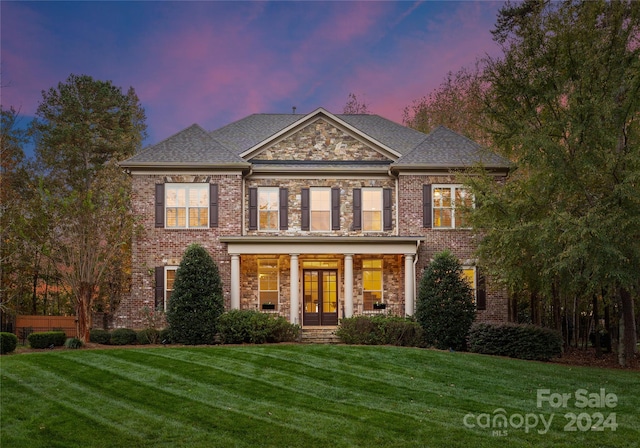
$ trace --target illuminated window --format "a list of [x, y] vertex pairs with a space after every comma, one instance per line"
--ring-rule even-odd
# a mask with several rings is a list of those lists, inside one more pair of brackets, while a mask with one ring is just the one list
[[164, 308], [163, 306], [164, 311], [167, 311], [168, 306], [170, 298], [174, 289], [174, 284], [178, 267], [176, 266], [165, 266], [165, 277], [164, 275], [165, 280], [164, 291], [165, 289], [164, 298], [165, 298], [164, 303]]
[[259, 259], [258, 262], [259, 295], [260, 309], [278, 309], [279, 274], [278, 267], [278, 261], [275, 259]]
[[165, 198], [166, 228], [204, 228], [208, 227], [209, 215], [209, 184], [165, 184]]
[[383, 295], [383, 282], [382, 259], [370, 259], [368, 260], [363, 260], [363, 292], [364, 310], [374, 310], [374, 303], [382, 303]]
[[383, 205], [382, 190], [381, 188], [362, 188], [362, 217], [363, 215], [362, 223], [364, 231], [383, 231], [383, 222], [382, 209]]
[[310, 188], [310, 230], [315, 231], [331, 231], [331, 188]]
[[279, 188], [275, 187], [271, 188], [258, 188], [258, 214], [259, 218], [258, 220], [259, 230], [278, 230], [279, 226]]
[[461, 186], [433, 186], [433, 228], [469, 228], [467, 215], [469, 207], [473, 207], [473, 196], [469, 191]]
[[467, 282], [473, 291], [474, 304], [476, 300], [476, 289], [477, 291], [476, 282], [476, 271], [475, 267], [462, 267], [462, 275], [463, 279]]

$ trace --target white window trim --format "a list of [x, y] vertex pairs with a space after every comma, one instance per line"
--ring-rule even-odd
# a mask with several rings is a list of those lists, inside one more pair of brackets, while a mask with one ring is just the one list
[[[455, 229], [466, 230], [472, 227], [458, 227], [456, 224], [456, 215], [455, 192], [460, 189], [469, 190], [468, 188], [461, 184], [433, 184], [432, 187], [431, 211], [432, 215], [432, 228], [438, 230], [450, 230]], [[437, 209], [441, 210], [444, 209], [448, 209], [448, 207], [440, 207], [436, 208], [434, 204], [435, 198], [435, 189], [449, 189], [451, 192], [451, 221], [451, 227], [435, 226], [436, 218], [435, 213]], [[475, 198], [472, 197], [472, 207], [475, 208]]]
[[[362, 231], [366, 233], [378, 233], [384, 231], [384, 209], [383, 188], [379, 187], [362, 187], [362, 202], [361, 209]], [[379, 230], [365, 230], [365, 211], [373, 211], [371, 210], [365, 210], [364, 203], [364, 195], [365, 191], [375, 191], [379, 192], [379, 196], [380, 228]]]
[[[165, 217], [165, 229], [204, 229], [209, 228], [209, 219], [211, 198], [209, 197], [210, 193], [210, 183], [166, 183], [165, 186], [164, 211]], [[170, 188], [186, 188], [185, 207], [185, 226], [168, 226], [167, 209], [170, 208], [184, 208], [182, 207], [168, 206], [168, 196]], [[189, 226], [189, 209], [190, 209], [188, 197], [189, 190], [201, 189], [205, 190], [207, 195], [206, 208], [206, 215], [207, 217], [205, 226]], [[203, 207], [193, 207], [196, 208], [205, 208]]]
[[[280, 187], [258, 187], [258, 195], [257, 214], [258, 230], [264, 232], [278, 232], [280, 228], [279, 224], [280, 222]], [[277, 218], [276, 219], [276, 225], [274, 229], [263, 228], [261, 227], [260, 212], [260, 195], [261, 191], [269, 191], [275, 192], [277, 204], [276, 207]]]
[[[310, 187], [309, 192], [309, 232], [321, 233], [332, 232], [332, 217], [331, 191], [332, 191], [331, 187]], [[328, 227], [327, 229], [315, 230], [313, 228], [313, 214], [314, 210], [313, 205], [313, 191], [328, 191], [329, 195], [329, 204], [328, 209], [329, 214]], [[320, 211], [324, 212], [328, 210], [322, 210], [315, 209], [315, 211]]]
[[[165, 266], [164, 269], [164, 275], [163, 296], [163, 300], [164, 304], [163, 308], [166, 313], [168, 306], [168, 299], [167, 292], [170, 290], [167, 288], [168, 282], [168, 277], [167, 272], [170, 271], [177, 271], [178, 267], [179, 266]], [[174, 291], [174, 288], [169, 291]], [[174, 283], [175, 281], [175, 274], [174, 276]]]

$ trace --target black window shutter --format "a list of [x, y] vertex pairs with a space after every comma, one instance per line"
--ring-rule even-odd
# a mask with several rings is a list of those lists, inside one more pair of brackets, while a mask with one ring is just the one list
[[477, 284], [476, 299], [477, 300], [476, 304], [478, 310], [486, 310], [486, 285], [485, 278], [481, 271], [476, 267]]
[[155, 184], [155, 228], [164, 228], [165, 224], [165, 209], [164, 205], [165, 191], [164, 184]]
[[209, 224], [211, 228], [218, 227], [218, 220], [219, 210], [218, 203], [219, 205], [218, 198], [219, 194], [218, 193], [218, 184], [210, 184], [210, 193], [209, 191], [210, 196], [209, 201], [210, 199], [210, 207], [209, 211], [210, 217], [210, 222]]
[[279, 193], [279, 220], [280, 230], [288, 230], [288, 188], [280, 188]]
[[362, 190], [359, 188], [353, 188], [353, 224], [352, 226], [353, 230], [362, 230]]
[[332, 230], [340, 230], [340, 187], [333, 187], [331, 190], [331, 214]]
[[310, 193], [309, 188], [301, 188], [301, 230], [306, 230], [307, 232], [310, 228]]
[[423, 186], [423, 227], [428, 228], [432, 228], [432, 203], [431, 186], [432, 185], [428, 184]]
[[257, 206], [258, 198], [258, 188], [249, 188], [249, 230], [258, 230], [258, 204]]
[[392, 230], [393, 226], [392, 225], [392, 189], [386, 187], [383, 191], [383, 230], [387, 231]]
[[164, 308], [164, 266], [155, 267], [155, 308], [161, 307]]

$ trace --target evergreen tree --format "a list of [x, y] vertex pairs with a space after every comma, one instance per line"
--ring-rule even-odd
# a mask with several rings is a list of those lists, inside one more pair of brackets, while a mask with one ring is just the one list
[[462, 268], [458, 260], [448, 251], [444, 251], [435, 255], [433, 262], [425, 269], [419, 289], [416, 316], [417, 320], [424, 329], [425, 342], [439, 349], [465, 350], [466, 346], [466, 337], [475, 318], [476, 312], [473, 297], [473, 291], [462, 275]]
[[198, 344], [213, 344], [217, 329], [219, 316], [224, 312], [222, 285], [217, 266], [206, 250], [198, 244], [192, 244], [187, 248], [176, 274], [173, 292], [168, 303], [167, 317], [173, 340], [178, 343], [193, 345]]

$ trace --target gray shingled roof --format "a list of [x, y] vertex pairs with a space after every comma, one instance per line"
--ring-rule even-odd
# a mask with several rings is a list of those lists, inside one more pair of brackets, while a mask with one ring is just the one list
[[489, 151], [466, 137], [440, 125], [430, 133], [426, 137], [416, 148], [401, 157], [392, 164], [393, 168], [414, 168], [418, 167], [453, 168], [469, 167], [479, 163], [488, 168], [506, 168], [510, 166], [509, 161]]
[[249, 163], [227, 149], [224, 145], [213, 138], [203, 129], [199, 125], [195, 124], [159, 143], [149, 147], [119, 164], [124, 167], [163, 166], [213, 166], [228, 167], [232, 166], [243, 167], [248, 167]]
[[[149, 147], [121, 163], [124, 168], [139, 167], [236, 167], [251, 167], [250, 163], [238, 156], [308, 116], [300, 114], [253, 114], [208, 133], [199, 126], [195, 124], [157, 144]], [[467, 167], [482, 163], [485, 167], [507, 169], [510, 165], [508, 161], [490, 152], [471, 140], [442, 126], [438, 127], [428, 135], [398, 124], [377, 115], [335, 115], [336, 118], [343, 121], [374, 141], [403, 155], [390, 166], [397, 169], [434, 168], [456, 168]]]

